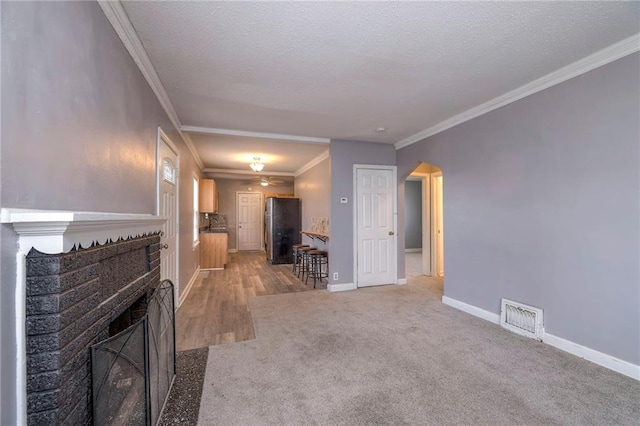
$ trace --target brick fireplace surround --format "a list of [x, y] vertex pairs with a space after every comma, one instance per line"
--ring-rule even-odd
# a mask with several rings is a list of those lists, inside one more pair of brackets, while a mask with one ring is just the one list
[[91, 378], [90, 345], [109, 337], [109, 324], [160, 281], [160, 229], [166, 218], [148, 215], [142, 215], [2, 209], [2, 223], [12, 223], [19, 237], [18, 263], [16, 285], [24, 304], [18, 307], [16, 316], [19, 356], [18, 367], [17, 395], [22, 398], [22, 423], [32, 425], [45, 424], [49, 425], [62, 424], [76, 425], [91, 424]]

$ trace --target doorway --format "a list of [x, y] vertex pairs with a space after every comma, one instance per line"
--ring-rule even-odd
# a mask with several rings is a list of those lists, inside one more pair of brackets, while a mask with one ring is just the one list
[[253, 251], [262, 250], [263, 245], [262, 241], [263, 229], [263, 218], [262, 193], [256, 192], [236, 192], [237, 207], [236, 211], [237, 217], [237, 241], [238, 251]]
[[161, 280], [168, 279], [174, 284], [174, 300], [178, 301], [179, 289], [179, 266], [178, 259], [179, 247], [178, 228], [179, 214], [178, 206], [179, 200], [179, 151], [163, 131], [158, 127], [156, 168], [157, 174], [157, 215], [167, 217], [167, 221], [163, 224], [160, 243], [162, 248], [160, 260], [161, 272], [160, 270]]
[[397, 227], [396, 202], [396, 171], [395, 166], [376, 166], [354, 165], [355, 184], [354, 193], [356, 199], [354, 203], [355, 249], [354, 256], [355, 270], [354, 276], [357, 287], [391, 284], [397, 283], [396, 264], [396, 256], [397, 252], [395, 231]]
[[[417, 194], [411, 194], [411, 190], [407, 190], [407, 182], [421, 181], [420, 201], [421, 209], [422, 235], [420, 257], [409, 248], [409, 252], [405, 252], [405, 256], [407, 271], [407, 276], [419, 275], [421, 274], [434, 277], [444, 277], [444, 224], [443, 213], [444, 199], [442, 170], [435, 166], [422, 162], [411, 174], [405, 183], [405, 224], [409, 225], [407, 217], [416, 213], [416, 200], [408, 201], [406, 197], [411, 196], [415, 198]], [[412, 241], [407, 234], [411, 230], [405, 225], [405, 236], [405, 241]], [[412, 208], [414, 212], [408, 212], [408, 208]], [[414, 240], [413, 245], [416, 245]]]

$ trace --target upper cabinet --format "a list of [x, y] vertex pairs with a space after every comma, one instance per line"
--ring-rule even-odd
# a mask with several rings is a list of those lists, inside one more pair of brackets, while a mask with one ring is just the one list
[[199, 184], [199, 208], [200, 212], [205, 213], [214, 213], [218, 212], [219, 208], [219, 200], [217, 186], [213, 179], [200, 179]]

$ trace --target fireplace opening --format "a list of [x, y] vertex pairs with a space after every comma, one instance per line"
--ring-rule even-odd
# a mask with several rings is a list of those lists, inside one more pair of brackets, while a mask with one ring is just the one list
[[98, 425], [156, 425], [175, 376], [175, 335], [173, 285], [168, 279], [161, 282], [155, 290], [137, 300], [110, 324], [109, 331], [110, 337], [96, 344], [91, 347], [93, 402], [93, 424]]
[[128, 328], [133, 324], [139, 321], [146, 314], [147, 308], [147, 296], [143, 295], [130, 306], [120, 315], [109, 324], [109, 337], [113, 337], [124, 330]]

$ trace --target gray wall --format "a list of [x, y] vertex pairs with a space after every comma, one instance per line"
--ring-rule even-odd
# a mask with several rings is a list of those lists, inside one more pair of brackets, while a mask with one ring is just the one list
[[294, 183], [284, 183], [280, 185], [263, 187], [257, 182], [253, 182], [245, 180], [227, 179], [215, 178], [219, 194], [219, 214], [226, 216], [229, 230], [229, 249], [237, 249], [236, 214], [236, 191], [243, 191], [263, 193], [271, 193], [294, 194]]
[[[353, 164], [390, 165], [395, 165], [396, 159], [396, 152], [393, 145], [367, 142], [332, 140], [330, 146], [331, 172], [331, 202], [330, 235], [329, 243], [330, 249], [330, 278], [336, 272], [340, 273], [337, 281], [330, 280], [330, 284], [354, 283], [353, 270], [353, 201], [353, 187], [354, 183], [353, 170]], [[348, 204], [340, 204], [340, 197], [348, 197]]]
[[404, 198], [405, 214], [405, 249], [422, 249], [422, 181], [412, 180], [406, 181], [405, 186]]
[[399, 176], [407, 175], [421, 160], [439, 166], [444, 176], [445, 295], [493, 313], [499, 313], [501, 297], [544, 308], [546, 332], [639, 365], [640, 361], [640, 260], [639, 252], [640, 182], [639, 176], [640, 54], [634, 54], [477, 118], [398, 151]]
[[[295, 196], [301, 199], [302, 207], [302, 230], [312, 230], [312, 217], [323, 217], [330, 218], [331, 210], [331, 163], [329, 157], [295, 179]], [[320, 249], [328, 249], [328, 242], [324, 243], [317, 239], [312, 239], [308, 237], [303, 237], [302, 243], [308, 244]]]
[[[180, 230], [181, 234], [180, 281], [183, 287], [193, 274], [198, 252], [191, 249], [191, 174], [200, 172], [163, 111], [155, 96], [96, 2], [2, 2], [1, 33], [2, 53], [2, 128], [1, 132], [0, 203], [2, 207], [137, 213], [156, 213], [155, 159], [157, 126], [161, 126], [181, 151], [180, 178]], [[2, 323], [1, 348], [1, 424], [15, 424], [15, 261], [17, 239], [11, 225], [2, 225], [0, 254], [2, 295], [0, 319]]]

